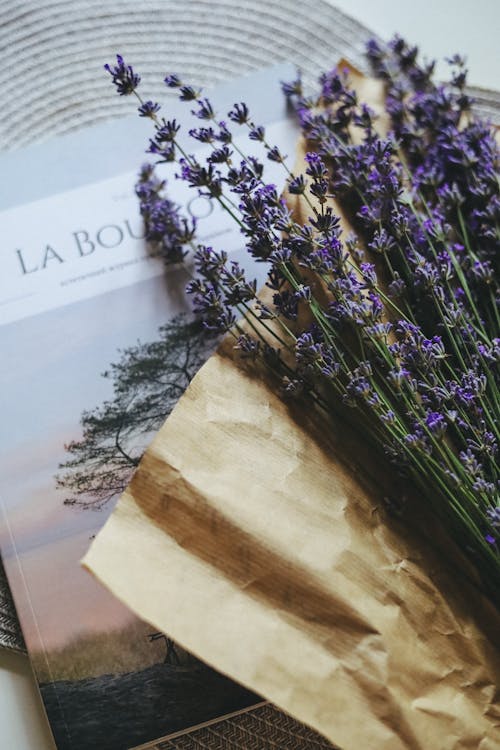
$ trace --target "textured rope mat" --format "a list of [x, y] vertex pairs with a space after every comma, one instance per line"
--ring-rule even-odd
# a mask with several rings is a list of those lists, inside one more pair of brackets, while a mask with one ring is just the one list
[[130, 103], [111, 95], [108, 81], [102, 70], [103, 63], [112, 60], [119, 51], [141, 71], [143, 91], [163, 101], [168, 93], [162, 82], [161, 71], [180, 72], [185, 79], [201, 85], [212, 85], [282, 61], [293, 61], [303, 70], [306, 82], [312, 82], [319, 71], [331, 65], [339, 55], [349, 56], [353, 63], [364, 67], [363, 46], [368, 34], [367, 30], [322, 0], [198, 0], [107, 0], [44, 0], [0, 0], [0, 47], [4, 72], [2, 119], [0, 127], [0, 148], [15, 148], [125, 113], [130, 114]]

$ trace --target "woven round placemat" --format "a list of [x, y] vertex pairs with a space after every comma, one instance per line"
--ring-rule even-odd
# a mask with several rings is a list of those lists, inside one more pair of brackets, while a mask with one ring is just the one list
[[162, 82], [164, 72], [179, 72], [185, 80], [198, 85], [211, 85], [281, 61], [293, 61], [303, 70], [306, 81], [312, 81], [320, 70], [332, 65], [339, 55], [347, 55], [356, 64], [364, 67], [363, 50], [368, 31], [323, 0], [198, 0], [76, 0], [0, 0], [0, 40], [3, 86], [0, 149], [15, 148], [125, 113], [130, 114], [130, 103], [113, 96], [102, 66], [119, 52], [141, 72], [143, 90], [149, 96], [164, 99], [169, 94]]

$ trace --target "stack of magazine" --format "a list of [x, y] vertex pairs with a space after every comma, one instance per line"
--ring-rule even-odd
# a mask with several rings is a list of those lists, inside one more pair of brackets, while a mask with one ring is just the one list
[[[130, 478], [146, 446], [215, 344], [193, 319], [183, 290], [190, 270], [181, 265], [167, 271], [145, 242], [133, 186], [149, 124], [135, 118], [100, 126], [1, 158], [4, 192], [0, 199], [3, 273], [0, 282], [0, 338], [3, 357], [0, 385], [4, 398], [0, 486], [4, 516], [0, 539], [2, 556], [45, 708], [58, 750], [127, 750], [131, 748], [285, 748], [330, 747], [325, 741], [181, 649], [176, 643], [137, 619], [79, 566], [80, 560]], [[242, 99], [250, 103], [254, 119], [266, 125], [267, 135], [283, 152], [293, 155], [296, 133], [279, 92], [279, 81], [293, 78], [294, 70], [285, 65], [213, 91], [212, 97], [221, 113]], [[199, 240], [225, 250], [241, 262], [243, 238], [227, 216], [177, 182], [165, 166], [172, 197], [197, 219]], [[280, 166], [270, 162], [267, 179], [282, 187], [284, 178]], [[170, 106], [168, 116], [184, 122], [190, 111], [179, 103]], [[246, 139], [242, 145], [248, 152], [252, 143]]]

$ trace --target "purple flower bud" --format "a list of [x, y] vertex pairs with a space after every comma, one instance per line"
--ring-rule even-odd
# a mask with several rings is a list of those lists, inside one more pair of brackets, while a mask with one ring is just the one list
[[306, 182], [304, 177], [302, 174], [291, 178], [288, 183], [288, 190], [290, 194], [304, 194], [306, 186]]
[[278, 147], [274, 146], [268, 150], [267, 154], [267, 158], [272, 161], [279, 163], [283, 163], [287, 156], [282, 155]]
[[169, 74], [164, 78], [164, 82], [167, 87], [172, 88], [179, 88], [183, 85], [178, 75], [174, 74]]
[[210, 102], [207, 98], [205, 98], [198, 100], [198, 110], [191, 110], [191, 113], [199, 119], [210, 120], [214, 118], [214, 111]]
[[447, 427], [447, 423], [445, 418], [440, 414], [436, 412], [429, 412], [426, 416], [425, 422], [426, 426], [432, 435], [438, 439], [443, 437]]
[[302, 96], [302, 82], [299, 73], [297, 79], [291, 82], [281, 82], [281, 86], [282, 90], [286, 97], [291, 97], [295, 96], [299, 97]]
[[179, 100], [184, 101], [191, 101], [196, 100], [201, 93], [190, 86], [182, 85], [179, 90], [180, 90]]
[[235, 103], [232, 110], [228, 114], [229, 119], [239, 124], [244, 124], [248, 122], [249, 112], [247, 105], [244, 103]]
[[134, 71], [132, 67], [125, 64], [122, 56], [118, 54], [116, 56], [117, 63], [114, 67], [107, 64], [104, 65], [105, 70], [112, 76], [112, 82], [115, 86], [119, 95], [128, 95], [134, 92], [138, 86], [141, 79]]
[[188, 131], [190, 136], [196, 140], [202, 143], [211, 143], [216, 139], [216, 135], [212, 127], [203, 127], [199, 128], [194, 128]]
[[149, 100], [140, 105], [139, 109], [138, 107], [139, 116], [143, 117], [147, 117], [154, 118], [154, 116], [160, 109], [160, 104], [156, 103]]
[[236, 343], [234, 349], [238, 350], [243, 358], [255, 359], [258, 355], [260, 351], [260, 341], [253, 338], [247, 334], [241, 334], [238, 338]]
[[263, 142], [265, 138], [265, 130], [263, 126], [257, 126], [252, 128], [249, 132], [249, 137], [251, 140]]

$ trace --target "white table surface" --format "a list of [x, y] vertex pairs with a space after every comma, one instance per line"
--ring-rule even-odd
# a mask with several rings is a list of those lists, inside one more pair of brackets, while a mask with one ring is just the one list
[[[396, 31], [413, 43], [417, 43], [429, 58], [450, 56], [457, 51], [468, 56], [469, 82], [474, 85], [500, 89], [500, 57], [498, 53], [498, 38], [500, 30], [500, 4], [495, 0], [477, 0], [467, 3], [461, 0], [337, 0], [334, 4], [385, 38], [390, 37]], [[28, 660], [25, 656], [0, 650], [0, 750], [53, 750], [54, 746], [45, 718]], [[441, 66], [438, 71], [446, 69]]]

